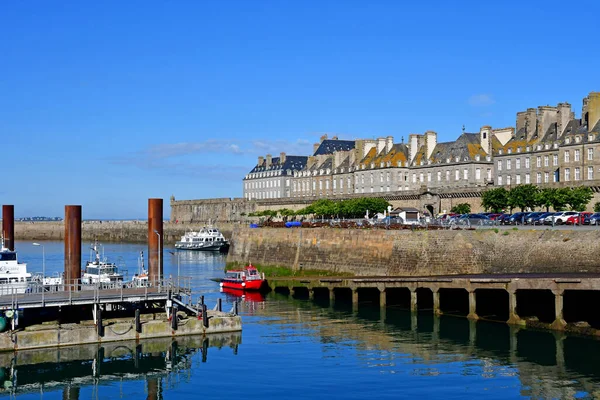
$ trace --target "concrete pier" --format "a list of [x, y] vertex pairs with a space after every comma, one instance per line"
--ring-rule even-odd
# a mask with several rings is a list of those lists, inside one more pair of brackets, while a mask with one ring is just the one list
[[459, 275], [416, 277], [325, 277], [269, 278], [269, 286], [275, 291], [293, 293], [296, 298], [314, 298], [318, 295], [328, 297], [330, 301], [344, 301], [352, 305], [353, 312], [364, 304], [377, 305], [384, 310], [389, 307], [401, 307], [412, 311], [431, 310], [434, 315], [451, 315], [462, 316], [472, 320], [487, 320], [507, 323], [514, 326], [528, 326], [545, 329], [566, 331], [590, 335], [600, 335], [600, 313], [595, 306], [600, 299], [600, 274], [514, 274], [510, 275]]

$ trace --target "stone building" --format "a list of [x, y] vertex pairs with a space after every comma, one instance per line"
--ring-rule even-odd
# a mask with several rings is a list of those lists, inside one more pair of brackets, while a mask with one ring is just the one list
[[286, 198], [291, 196], [291, 178], [295, 172], [303, 169], [306, 165], [308, 157], [304, 156], [289, 156], [282, 152], [279, 157], [274, 158], [268, 153], [265, 158], [259, 155], [257, 165], [243, 178], [243, 197], [248, 200]]
[[560, 103], [556, 106], [542, 106], [517, 113], [516, 128], [515, 135], [504, 145], [497, 144], [494, 148], [495, 184], [499, 186], [511, 187], [522, 184], [534, 184], [540, 186], [568, 186], [585, 184], [591, 186], [600, 185], [600, 94], [592, 92], [583, 101], [581, 119], [576, 119], [569, 103]]

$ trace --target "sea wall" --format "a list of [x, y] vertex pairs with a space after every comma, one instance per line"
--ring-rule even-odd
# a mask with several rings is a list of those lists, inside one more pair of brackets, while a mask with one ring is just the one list
[[[146, 243], [148, 236], [148, 226], [147, 221], [82, 221], [82, 241], [92, 241], [96, 239], [102, 242], [129, 242]], [[65, 231], [64, 224], [61, 220], [60, 222], [15, 222], [15, 240], [63, 240]], [[165, 222], [163, 230], [164, 243], [169, 244], [175, 243], [186, 231], [193, 230], [198, 230], [206, 225], [199, 223], [192, 224], [186, 223], [175, 223]], [[222, 223], [217, 226], [223, 233], [226, 238], [231, 237], [232, 231], [237, 224], [235, 223]]]
[[600, 273], [600, 231], [554, 230], [487, 230], [401, 231], [337, 229], [325, 228], [303, 229], [269, 228], [253, 229], [240, 227], [233, 232], [231, 247], [227, 258], [228, 262], [251, 262], [263, 265], [275, 265], [297, 268], [325, 270], [337, 273], [350, 273], [361, 276], [422, 276], [452, 274], [583, 272]]

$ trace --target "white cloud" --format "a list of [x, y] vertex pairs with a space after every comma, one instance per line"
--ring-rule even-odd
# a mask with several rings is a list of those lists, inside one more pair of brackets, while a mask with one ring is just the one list
[[478, 94], [470, 97], [468, 101], [469, 104], [474, 107], [482, 107], [489, 106], [495, 103], [495, 101], [491, 95], [487, 94]]

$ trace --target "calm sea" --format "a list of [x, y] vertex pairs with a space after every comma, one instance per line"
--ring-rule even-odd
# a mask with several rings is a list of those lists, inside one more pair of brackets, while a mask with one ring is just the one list
[[[320, 304], [279, 295], [241, 297], [220, 292], [217, 284], [209, 279], [224, 275], [225, 255], [177, 251], [173, 256], [165, 248], [164, 259], [165, 275], [175, 274], [179, 267], [182, 276], [193, 276], [196, 289], [205, 295], [209, 307], [222, 297], [226, 311], [238, 301], [243, 321], [243, 333], [204, 342], [199, 338], [158, 340], [137, 346], [133, 343], [54, 350], [44, 353], [43, 361], [29, 354], [0, 358], [5, 365], [0, 365], [0, 395], [48, 399], [145, 398], [156, 393], [159, 399], [196, 398], [245, 399], [282, 398], [309, 399], [324, 397], [329, 399], [466, 398], [583, 398], [600, 397], [600, 340], [527, 330], [517, 331], [503, 324], [470, 322], [465, 319], [449, 317], [435, 318], [429, 314], [412, 315], [404, 310], [388, 309], [384, 317], [379, 310], [361, 306], [355, 315], [348, 306]], [[139, 251], [147, 251], [146, 246], [131, 244], [105, 244], [105, 256], [127, 267], [131, 276], [136, 271]], [[46, 273], [63, 271], [63, 244], [59, 242], [41, 242], [44, 246]], [[42, 249], [25, 242], [17, 242], [20, 260], [29, 263], [29, 271], [42, 271]], [[88, 254], [86, 244], [82, 259]]]

